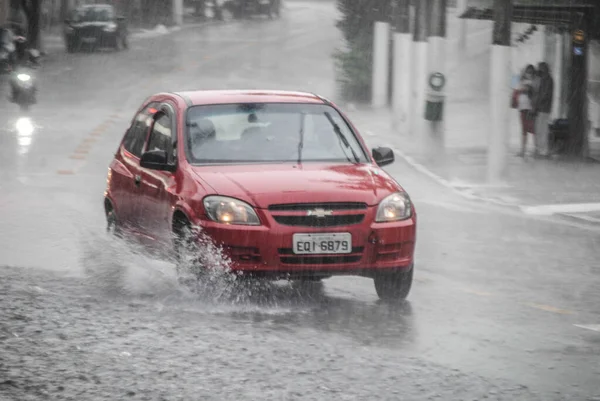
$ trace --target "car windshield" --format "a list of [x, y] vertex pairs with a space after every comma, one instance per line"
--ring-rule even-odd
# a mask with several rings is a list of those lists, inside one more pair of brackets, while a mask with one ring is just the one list
[[107, 7], [84, 7], [76, 10], [73, 14], [73, 18], [72, 18], [74, 22], [110, 22], [113, 18], [113, 12], [111, 8]]
[[338, 112], [328, 105], [303, 104], [259, 103], [261, 104], [234, 104], [197, 106], [190, 108], [187, 114], [187, 144], [189, 161], [194, 164], [218, 163], [293, 162], [368, 162], [363, 148], [352, 131]]

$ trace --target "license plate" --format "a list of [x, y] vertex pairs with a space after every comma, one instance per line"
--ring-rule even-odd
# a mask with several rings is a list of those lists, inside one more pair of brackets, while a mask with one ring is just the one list
[[293, 250], [294, 254], [347, 254], [352, 252], [352, 237], [350, 233], [340, 233], [320, 234], [293, 234]]
[[92, 37], [84, 37], [83, 39], [82, 37], [82, 42], [87, 43], [92, 43], [96, 42], [96, 38]]

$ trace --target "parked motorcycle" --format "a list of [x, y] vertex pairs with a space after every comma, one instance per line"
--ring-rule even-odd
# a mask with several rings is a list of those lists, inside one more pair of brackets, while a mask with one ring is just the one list
[[37, 90], [35, 70], [39, 65], [40, 53], [35, 49], [30, 49], [26, 51], [25, 60], [18, 64], [11, 76], [11, 96], [10, 101], [19, 105], [22, 111], [26, 111], [29, 110], [30, 106], [37, 103]]

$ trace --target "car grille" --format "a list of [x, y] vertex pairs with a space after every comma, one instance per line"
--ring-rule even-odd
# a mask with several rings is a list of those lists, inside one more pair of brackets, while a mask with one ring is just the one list
[[334, 203], [312, 203], [290, 204], [281, 204], [271, 205], [268, 207], [269, 211], [306, 211], [315, 209], [319, 208], [327, 210], [367, 210], [367, 204], [358, 202], [336, 202]]
[[89, 27], [85, 27], [79, 28], [77, 32], [79, 37], [98, 37], [102, 35], [102, 28], [100, 27], [95, 26], [91, 26]]
[[343, 226], [361, 223], [364, 218], [364, 214], [354, 214], [352, 215], [335, 215], [322, 217], [312, 216], [297, 216], [285, 215], [273, 216], [274, 218], [279, 224], [291, 226], [318, 227], [328, 227]]
[[[313, 227], [317, 228], [326, 227], [346, 226], [361, 223], [364, 219], [365, 213], [357, 213], [357, 211], [365, 211], [367, 207], [366, 203], [350, 202], [338, 202], [336, 203], [313, 203], [291, 204], [284, 204], [270, 205], [268, 209], [277, 223], [289, 226]], [[322, 216], [312, 215], [308, 215], [309, 211], [314, 211], [321, 209], [335, 214]], [[344, 213], [349, 212], [353, 214]]]
[[361, 260], [364, 247], [354, 247], [351, 254], [335, 255], [295, 255], [292, 248], [279, 248], [278, 251], [281, 263], [291, 265], [320, 265], [341, 264], [356, 263]]

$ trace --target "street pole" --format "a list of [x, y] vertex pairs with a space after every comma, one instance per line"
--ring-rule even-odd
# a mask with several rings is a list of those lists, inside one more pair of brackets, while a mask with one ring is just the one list
[[0, 25], [4, 26], [7, 23], [9, 15], [9, 9], [10, 3], [9, 5], [10, 0], [0, 0]]
[[172, 0], [173, 12], [173, 21], [175, 25], [180, 26], [183, 24], [183, 0]]
[[[458, 48], [459, 52], [463, 55], [466, 51], [467, 46], [468, 26], [468, 20], [463, 18], [464, 19], [459, 19], [459, 27]], [[464, 13], [467, 9], [467, 0], [457, 0], [457, 17]]]
[[579, 158], [583, 158], [588, 156], [588, 137], [589, 133], [588, 118], [588, 95], [587, 91], [588, 81], [589, 38], [592, 25], [590, 15], [586, 15], [582, 18], [577, 18], [572, 31], [570, 51], [571, 57], [570, 80], [568, 100], [568, 109], [569, 133], [567, 149], [570, 155]]
[[[429, 37], [429, 56], [427, 80], [427, 91], [432, 92], [436, 87], [436, 83], [442, 85], [439, 89], [441, 96], [443, 89], [447, 84], [445, 76], [446, 30], [446, 24], [447, 0], [431, 0], [431, 5]], [[437, 157], [443, 154], [444, 148], [444, 120], [443, 116], [444, 104], [444, 96], [433, 99], [427, 99], [427, 108], [435, 108], [432, 110], [426, 110], [427, 120], [423, 137], [424, 143], [424, 150], [431, 156]]]
[[558, 118], [562, 118], [562, 81], [564, 66], [563, 67], [564, 59], [564, 42], [563, 40], [564, 36], [558, 29], [554, 34], [555, 42], [554, 65], [553, 74], [554, 82], [553, 105], [553, 110], [552, 114], [554, 119]]
[[412, 89], [414, 101], [412, 107], [410, 122], [410, 131], [416, 131], [419, 136], [422, 135], [424, 119], [428, 54], [428, 24], [429, 26], [428, 15], [430, 0], [418, 0], [415, 5], [415, 26], [413, 40], [413, 58], [414, 56]]
[[411, 67], [412, 51], [410, 27], [410, 0], [397, 0], [394, 18], [397, 29], [394, 35], [393, 88], [392, 106], [393, 108], [393, 124], [396, 129], [405, 128], [409, 125], [411, 97], [411, 82], [412, 74]]
[[373, 51], [372, 89], [372, 104], [373, 108], [384, 108], [388, 103], [388, 98], [389, 58], [389, 46], [390, 24], [387, 22], [377, 21], [374, 26]]
[[506, 170], [509, 132], [510, 102], [511, 52], [511, 28], [513, 7], [512, 0], [494, 0], [494, 20], [493, 39], [491, 57], [491, 92], [490, 106], [491, 126], [488, 144], [488, 182], [497, 183], [503, 179]]

